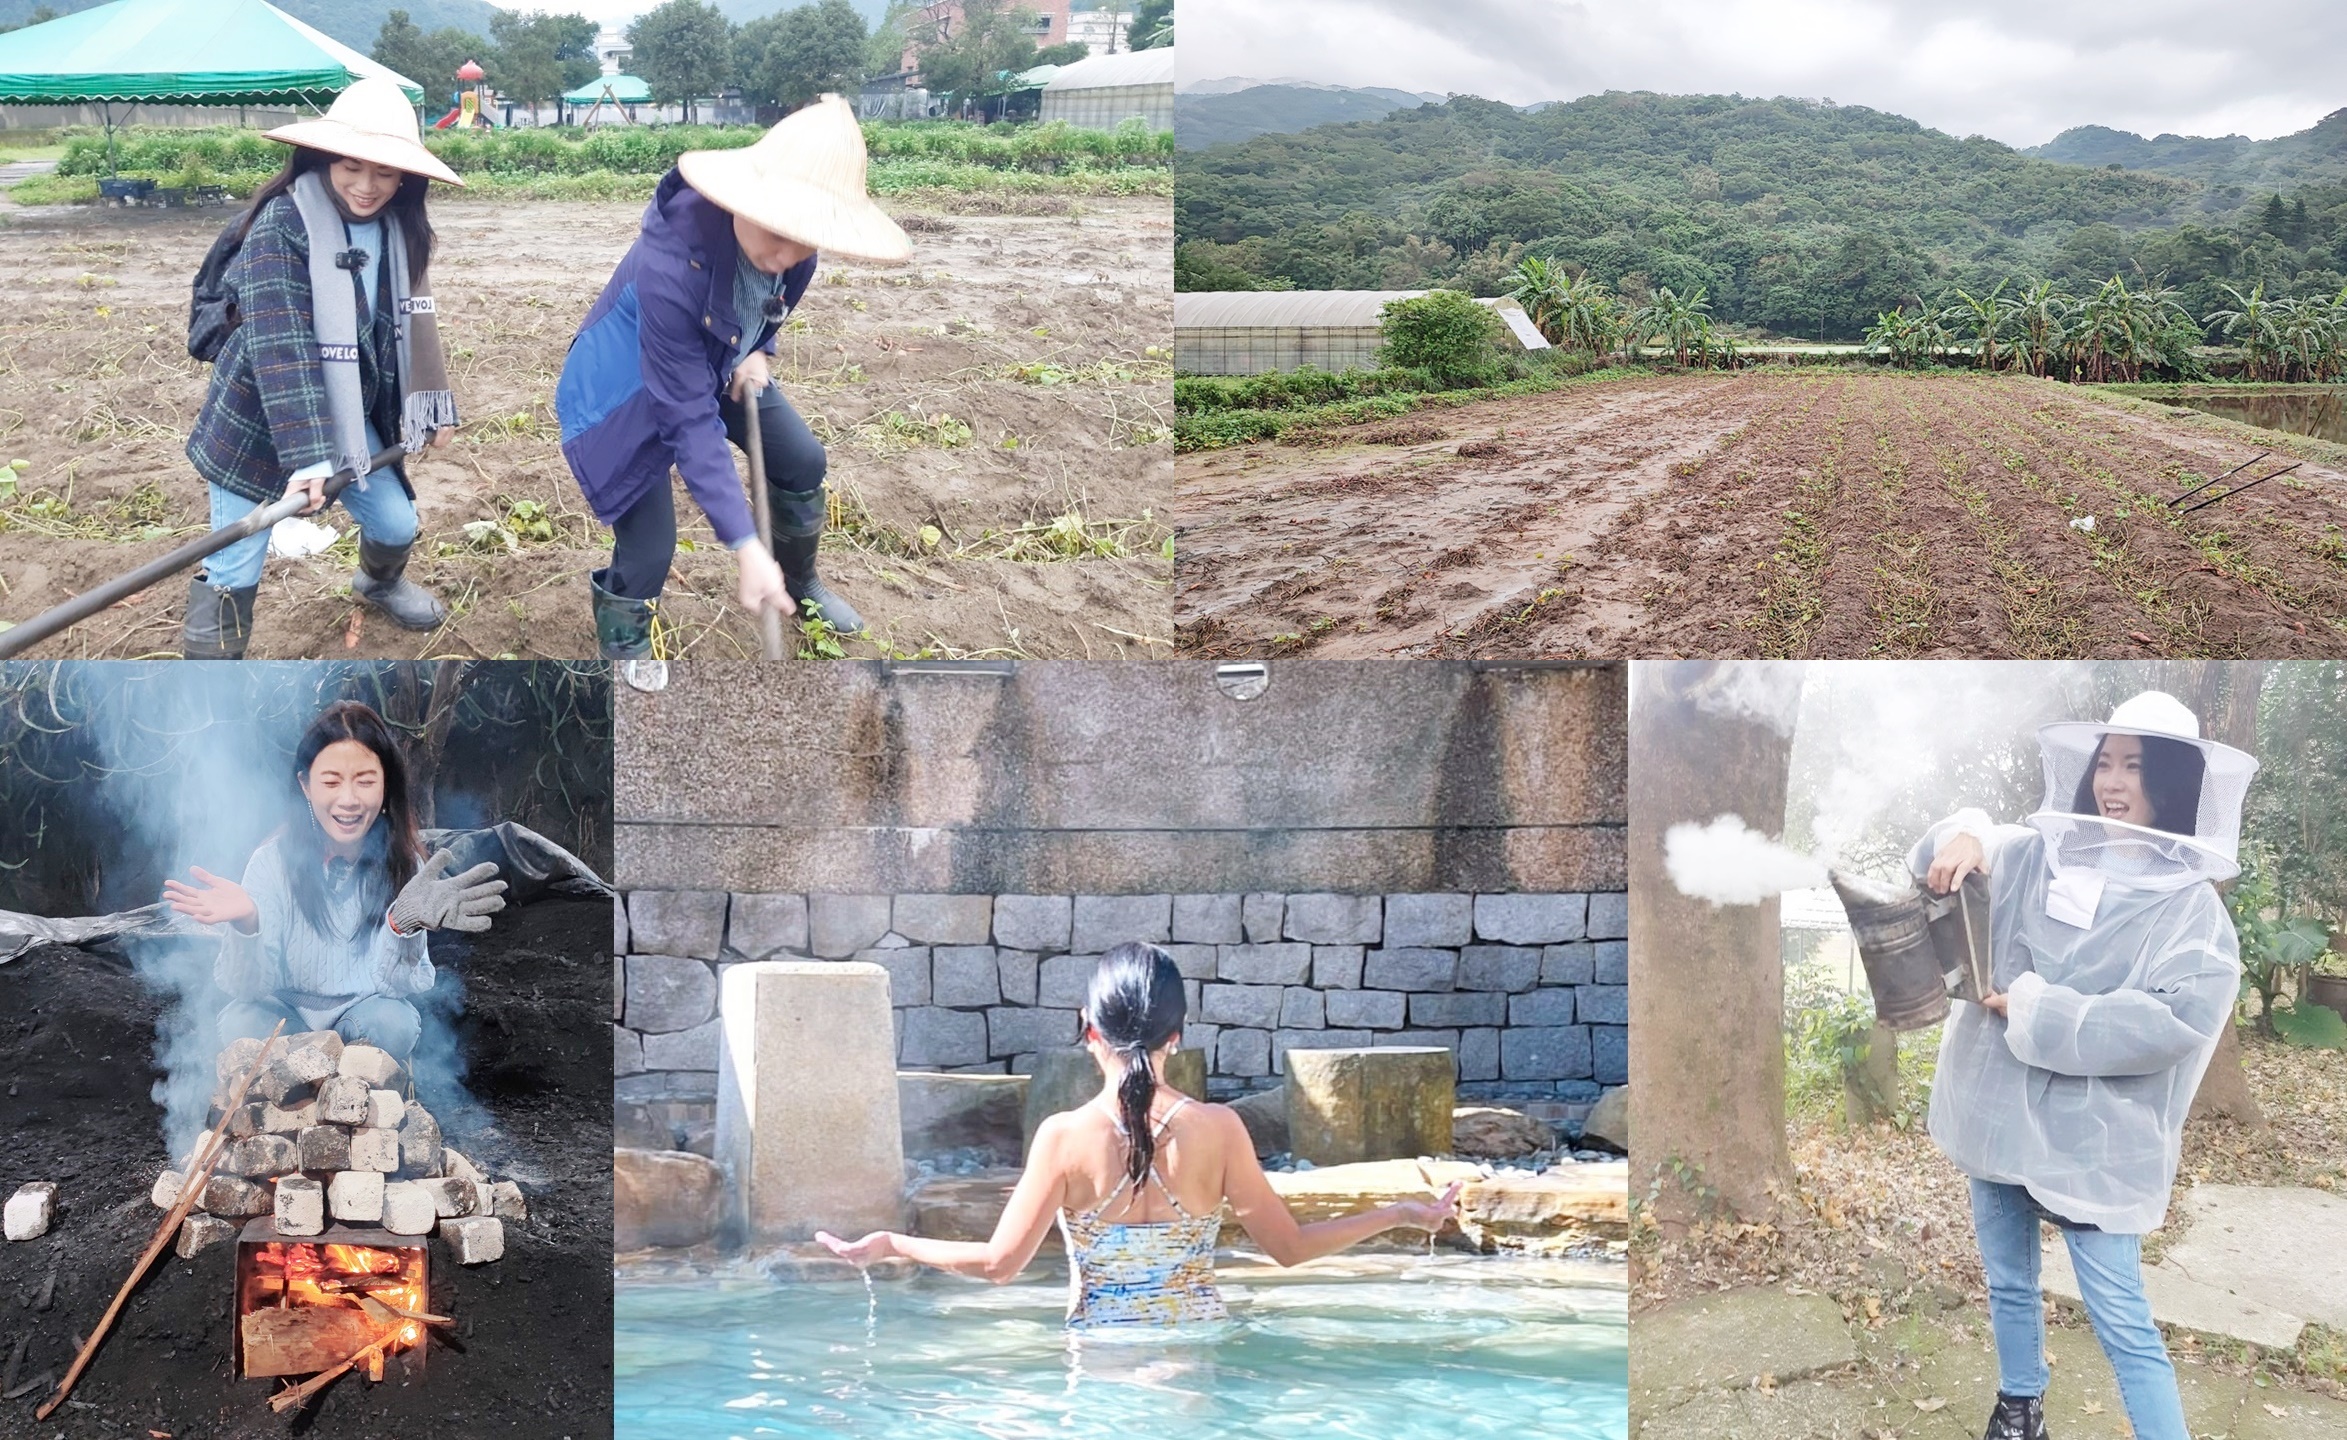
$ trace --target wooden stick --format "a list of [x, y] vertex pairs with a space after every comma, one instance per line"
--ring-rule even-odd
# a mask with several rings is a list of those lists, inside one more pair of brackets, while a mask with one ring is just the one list
[[292, 1385], [270, 1397], [269, 1403], [272, 1409], [280, 1413], [297, 1408], [332, 1381], [360, 1364], [369, 1363], [371, 1356], [379, 1358], [383, 1349], [394, 1338], [396, 1331], [380, 1337], [335, 1366], [298, 1384]]
[[223, 1114], [198, 1148], [179, 1196], [93, 1331], [81, 1345], [76, 1357], [55, 1393], [36, 1410], [36, 1418], [46, 1420], [65, 1400], [129, 1296], [165, 1246], [169, 1244], [205, 1186], [224, 1148], [220, 1141], [231, 1116], [240, 1108], [247, 1090], [285, 1024], [281, 1019], [270, 1033], [252, 1065], [240, 1073]]

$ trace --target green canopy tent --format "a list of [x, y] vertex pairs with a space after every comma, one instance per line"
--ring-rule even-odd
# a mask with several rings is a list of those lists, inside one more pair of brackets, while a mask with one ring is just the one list
[[604, 104], [611, 104], [625, 118], [631, 118], [624, 107], [651, 102], [653, 94], [647, 82], [631, 74], [602, 75], [561, 95], [560, 100], [564, 113], [574, 106], [588, 106], [587, 114], [577, 123], [589, 123]]
[[0, 36], [0, 104], [101, 104], [112, 155], [113, 104], [143, 102], [208, 105], [305, 105], [319, 110], [356, 79], [369, 76], [390, 77], [416, 103], [423, 101], [422, 87], [261, 0], [118, 0]]

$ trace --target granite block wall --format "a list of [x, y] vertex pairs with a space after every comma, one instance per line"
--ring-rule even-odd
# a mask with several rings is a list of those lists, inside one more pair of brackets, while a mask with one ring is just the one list
[[1026, 1073], [1039, 1051], [1077, 1043], [1084, 989], [1102, 951], [1127, 938], [1165, 944], [1187, 977], [1191, 1017], [1184, 1043], [1208, 1055], [1211, 1092], [1225, 1096], [1277, 1084], [1288, 1048], [1436, 1044], [1455, 1053], [1462, 1097], [1557, 1101], [1573, 1116], [1627, 1078], [1626, 899], [1624, 893], [1174, 894], [1141, 895], [731, 894], [722, 891], [634, 890], [617, 916], [614, 1045], [622, 1128], [696, 1129], [716, 1094], [718, 974], [732, 962], [788, 958], [872, 961], [890, 971], [899, 1066], [908, 1069]]

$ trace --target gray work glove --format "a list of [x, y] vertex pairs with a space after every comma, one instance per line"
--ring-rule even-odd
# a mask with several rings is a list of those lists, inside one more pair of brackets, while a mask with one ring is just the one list
[[504, 908], [505, 881], [493, 878], [499, 867], [486, 861], [456, 876], [445, 875], [454, 860], [451, 850], [443, 849], [434, 852], [393, 901], [390, 910], [391, 923], [404, 934], [424, 929], [450, 929], [477, 933], [491, 928], [487, 916]]

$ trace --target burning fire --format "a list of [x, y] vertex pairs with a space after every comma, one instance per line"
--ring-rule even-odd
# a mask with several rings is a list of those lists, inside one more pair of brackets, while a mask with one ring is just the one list
[[424, 1252], [421, 1247], [390, 1249], [351, 1244], [274, 1241], [257, 1246], [244, 1308], [345, 1308], [358, 1310], [381, 1322], [386, 1316], [376, 1306], [387, 1307], [403, 1320], [394, 1342], [385, 1348], [394, 1351], [420, 1342], [422, 1327], [410, 1317], [425, 1311]]

